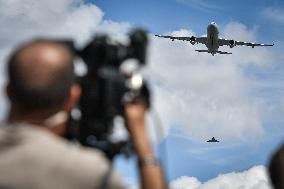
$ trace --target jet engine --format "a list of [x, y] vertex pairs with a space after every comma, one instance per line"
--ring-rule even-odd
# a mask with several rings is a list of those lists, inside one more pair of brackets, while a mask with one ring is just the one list
[[234, 40], [230, 40], [229, 43], [230, 48], [233, 48], [235, 45], [235, 41]]
[[196, 42], [196, 37], [192, 36], [191, 38], [190, 36], [190, 42], [193, 46]]

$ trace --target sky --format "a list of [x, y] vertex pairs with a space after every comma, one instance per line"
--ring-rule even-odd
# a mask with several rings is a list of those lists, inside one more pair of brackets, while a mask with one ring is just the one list
[[[4, 94], [5, 78], [5, 62], [8, 55], [15, 46], [34, 37], [43, 36], [74, 39], [78, 47], [83, 46], [97, 33], [107, 33], [118, 40], [124, 37], [132, 28], [139, 27], [145, 28], [149, 34], [150, 43], [148, 48], [147, 65], [143, 72], [152, 89], [152, 97], [153, 109], [149, 116], [149, 126], [150, 134], [165, 167], [168, 179], [172, 188], [249, 188], [269, 188], [269, 183], [266, 172], [266, 167], [272, 152], [283, 142], [284, 134], [284, 68], [283, 60], [284, 24], [284, 2], [280, 0], [263, 1], [265, 0], [237, 1], [217, 0], [213, 2], [208, 0], [146, 0], [142, 1], [132, 0], [92, 0], [88, 1], [76, 0], [16, 0], [10, 1], [0, 0], [0, 49], [1, 73], [0, 77], [1, 97], [0, 117], [4, 120], [9, 106]], [[189, 43], [157, 38], [153, 34], [169, 34], [177, 36], [201, 36], [206, 34], [206, 26], [213, 21], [219, 25], [220, 37], [231, 39], [265, 43], [275, 43], [274, 47], [253, 48], [243, 47], [237, 47], [233, 48], [221, 47], [220, 50], [232, 52], [232, 55], [213, 55], [202, 53], [198, 53], [194, 50], [207, 48], [201, 45], [193, 46]], [[133, 185], [137, 185], [137, 175], [134, 158], [127, 160], [119, 156], [114, 165], [121, 173], [126, 182]], [[211, 144], [205, 142], [214, 136], [221, 143]], [[153, 111], [158, 113], [161, 124], [154, 122], [155, 117]]]

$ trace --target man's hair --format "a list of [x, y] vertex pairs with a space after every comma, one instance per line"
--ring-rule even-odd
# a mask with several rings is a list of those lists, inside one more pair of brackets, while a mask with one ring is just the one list
[[282, 145], [273, 155], [270, 162], [269, 167], [269, 173], [271, 181], [275, 189], [283, 189], [284, 187], [284, 145]]
[[[8, 61], [8, 70], [9, 88], [11, 101], [21, 108], [27, 111], [33, 111], [41, 109], [46, 109], [56, 107], [63, 104], [65, 100], [68, 96], [75, 77], [74, 75], [73, 60], [73, 56], [71, 52], [68, 48], [61, 43], [54, 40], [44, 39], [37, 39], [32, 41], [21, 46], [12, 53]], [[44, 85], [36, 86], [32, 84], [32, 82], [27, 79], [27, 75], [28, 71], [23, 71], [23, 69], [19, 66], [22, 60], [19, 57], [22, 52], [27, 48], [37, 44], [41, 44], [54, 45], [60, 48], [64, 48], [69, 56], [71, 57], [67, 57], [66, 61], [71, 61], [64, 64], [64, 68], [52, 72], [49, 77], [47, 82], [44, 83]], [[34, 78], [35, 81], [38, 78]], [[41, 66], [40, 64], [37, 66]]]

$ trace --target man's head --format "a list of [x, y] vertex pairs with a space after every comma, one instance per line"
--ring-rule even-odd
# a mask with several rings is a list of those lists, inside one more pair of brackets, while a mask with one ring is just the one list
[[283, 189], [284, 187], [284, 145], [282, 145], [273, 155], [270, 162], [269, 167], [269, 173], [271, 181], [275, 189]]
[[[8, 62], [8, 77], [9, 81], [7, 89], [8, 95], [11, 102], [12, 111], [16, 111], [19, 114], [36, 114], [39, 112], [46, 112], [46, 116], [49, 116], [61, 110], [65, 110], [69, 111], [75, 104], [74, 103], [74, 94], [72, 93], [72, 89], [74, 81], [73, 58], [72, 54], [65, 46], [58, 42], [52, 40], [38, 39], [25, 44], [16, 50], [11, 56]], [[78, 91], [76, 98], [79, 98]]]

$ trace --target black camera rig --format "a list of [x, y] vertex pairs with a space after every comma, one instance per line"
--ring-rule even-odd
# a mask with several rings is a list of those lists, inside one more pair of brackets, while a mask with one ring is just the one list
[[131, 144], [130, 140], [115, 142], [111, 141], [109, 137], [113, 129], [113, 123], [115, 116], [124, 116], [124, 102], [133, 100], [137, 98], [144, 98], [146, 102], [149, 106], [149, 91], [144, 80], [142, 78], [137, 69], [129, 73], [125, 73], [120, 70], [122, 63], [129, 59], [134, 59], [138, 64], [138, 68], [146, 64], [146, 53], [148, 41], [146, 32], [142, 30], [138, 29], [130, 33], [129, 38], [129, 44], [125, 45], [118, 43], [113, 43], [107, 35], [101, 35], [96, 37], [82, 49], [76, 50], [73, 45], [73, 50], [77, 56], [81, 57], [87, 68], [87, 73], [78, 79], [82, 89], [82, 93], [78, 108], [81, 115], [78, 120], [71, 120], [72, 125], [79, 125], [76, 139], [77, 137], [82, 145], [98, 148], [104, 151], [111, 160], [116, 155], [125, 152], [129, 152]]

